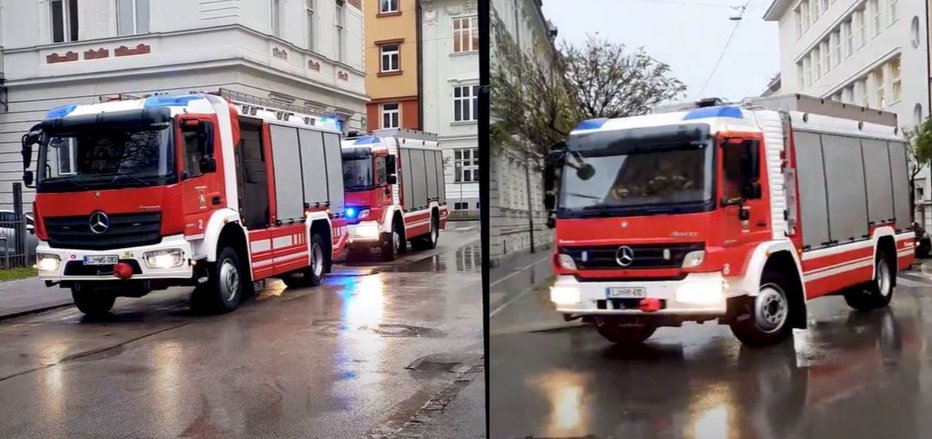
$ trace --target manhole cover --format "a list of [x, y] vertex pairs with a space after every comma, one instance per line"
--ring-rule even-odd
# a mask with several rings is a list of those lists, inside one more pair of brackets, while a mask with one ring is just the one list
[[423, 327], [399, 324], [380, 324], [373, 326], [364, 326], [360, 329], [371, 331], [379, 335], [386, 337], [429, 337], [433, 338], [442, 337], [445, 335], [442, 331]]

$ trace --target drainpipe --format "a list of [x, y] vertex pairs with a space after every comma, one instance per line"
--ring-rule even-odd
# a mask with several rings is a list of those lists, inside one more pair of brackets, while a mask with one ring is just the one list
[[417, 77], [417, 93], [418, 123], [417, 130], [424, 130], [423, 121], [423, 67], [423, 59], [422, 36], [422, 10], [420, 0], [416, 1], [416, 10], [415, 14], [416, 22], [417, 67], [416, 71]]

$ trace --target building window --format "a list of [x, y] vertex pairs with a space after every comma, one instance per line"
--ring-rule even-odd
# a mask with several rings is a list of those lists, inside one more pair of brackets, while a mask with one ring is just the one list
[[860, 105], [864, 107], [870, 107], [869, 97], [867, 91], [867, 81], [865, 77], [856, 81], [855, 86], [856, 94], [856, 98]]
[[815, 23], [820, 15], [820, 0], [810, 0], [811, 12], [811, 18], [813, 23]]
[[470, 205], [466, 202], [455, 202], [454, 205], [454, 210], [468, 210], [468, 205]]
[[827, 0], [820, 0], [821, 2], [821, 7], [822, 13], [823, 13], [827, 12], [829, 5], [829, 1]]
[[901, 79], [901, 62], [900, 58], [896, 58], [889, 63], [889, 71], [891, 79], [891, 94], [892, 102], [895, 103], [900, 101], [902, 96]]
[[479, 178], [478, 165], [479, 165], [478, 148], [472, 148], [470, 149], [457, 149], [454, 151], [455, 165], [455, 182], [459, 182], [463, 183], [470, 182], [477, 182]]
[[270, 0], [270, 25], [273, 35], [277, 36], [281, 36], [280, 5], [280, 0]]
[[384, 44], [380, 46], [381, 55], [380, 60], [380, 72], [396, 72], [400, 71], [400, 44]]
[[808, 1], [801, 2], [800, 8], [802, 20], [803, 30], [804, 32], [808, 30], [810, 26], [810, 11]]
[[812, 71], [811, 60], [810, 56], [806, 56], [803, 60], [803, 70], [804, 82], [807, 86], [812, 84]]
[[896, 8], [897, 0], [889, 0], [888, 8], [889, 18], [889, 22], [891, 25], [895, 22], [897, 21], [897, 13], [896, 15], [897, 10]]
[[453, 18], [453, 52], [456, 53], [476, 51], [479, 49], [478, 21], [477, 16]]
[[78, 41], [78, 0], [50, 0], [50, 8], [52, 35], [52, 42], [57, 42]]
[[335, 21], [336, 35], [336, 59], [343, 62], [344, 56], [344, 45], [345, 47], [344, 39], [345, 38], [344, 31], [344, 24], [345, 20], [344, 13], [345, 5], [344, 0], [337, 0], [336, 3]]
[[851, 20], [846, 20], [842, 25], [842, 34], [844, 41], [844, 47], [845, 57], [851, 56], [853, 53], [854, 45], [852, 29], [852, 24]]
[[307, 36], [308, 36], [307, 42], [309, 50], [314, 50], [316, 41], [315, 22], [315, 0], [305, 0]]
[[813, 82], [820, 78], [822, 74], [821, 58], [821, 54], [818, 48], [817, 48], [812, 51], [811, 57], [813, 66], [812, 69], [813, 70], [812, 77]]
[[914, 123], [917, 128], [920, 127], [923, 121], [922, 118], [922, 105], [917, 103], [914, 107]]
[[881, 31], [882, 23], [882, 9], [880, 8], [878, 0], [869, 0], [869, 6], [872, 16], [872, 28], [874, 36], [878, 35]]
[[798, 86], [800, 90], [804, 89], [807, 84], [806, 83], [804, 71], [805, 71], [803, 61], [798, 61], [797, 66]]
[[827, 72], [831, 70], [831, 52], [829, 48], [829, 43], [827, 39], [821, 43], [820, 48], [820, 52], [822, 56], [822, 60], [821, 65], [823, 70], [823, 74], [827, 74]]
[[884, 83], [884, 76], [882, 68], [878, 68], [871, 73], [871, 82], [873, 89], [873, 101], [877, 109], [883, 109], [885, 106]]
[[398, 103], [382, 104], [382, 129], [399, 128], [400, 126], [400, 106]]
[[861, 47], [865, 45], [867, 40], [867, 34], [865, 16], [865, 10], [855, 11], [854, 15], [857, 37], [857, 46]]
[[398, 0], [380, 0], [380, 13], [384, 14], [387, 13], [392, 13], [399, 12], [398, 5]]
[[149, 32], [149, 0], [118, 0], [117, 7], [117, 14], [118, 18], [117, 23], [118, 34], [123, 35], [140, 34]]
[[459, 122], [476, 121], [478, 114], [478, 85], [471, 85], [469, 86], [458, 86], [454, 87], [454, 121]]
[[850, 85], [845, 87], [842, 100], [846, 103], [854, 103], [855, 100], [854, 95], [854, 85]]
[[803, 31], [803, 25], [801, 11], [798, 6], [794, 11], [794, 15], [796, 35], [797, 39], [801, 38]]
[[836, 66], [841, 62], [842, 58], [842, 53], [841, 46], [842, 44], [841, 39], [841, 35], [840, 30], [834, 32], [831, 36], [832, 54], [833, 60], [833, 65]]

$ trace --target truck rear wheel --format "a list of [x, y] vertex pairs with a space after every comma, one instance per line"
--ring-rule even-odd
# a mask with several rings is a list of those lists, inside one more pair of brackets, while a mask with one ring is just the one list
[[415, 249], [422, 250], [427, 250], [436, 248], [439, 238], [439, 220], [435, 215], [431, 214], [430, 223], [430, 231], [425, 235], [420, 236], [412, 241], [412, 245]]
[[115, 303], [115, 295], [108, 291], [85, 284], [78, 283], [71, 288], [73, 300], [77, 308], [83, 313], [89, 316], [96, 317], [107, 315]]
[[887, 261], [883, 252], [879, 252], [875, 259], [875, 274], [874, 279], [867, 284], [849, 289], [844, 294], [845, 300], [849, 306], [859, 311], [869, 311], [874, 309], [886, 307], [891, 301], [893, 294], [893, 282], [894, 270], [891, 263]]
[[789, 283], [779, 273], [765, 272], [762, 277], [759, 292], [756, 297], [745, 297], [736, 303], [741, 307], [730, 327], [734, 335], [745, 345], [751, 347], [764, 347], [778, 344], [790, 337], [792, 329], [790, 314], [792, 309], [787, 291]]
[[194, 290], [194, 305], [199, 308], [203, 307], [207, 311], [219, 313], [225, 313], [235, 310], [241, 302], [244, 290], [243, 282], [247, 279], [243, 275], [236, 251], [231, 247], [224, 247], [218, 255], [216, 262], [208, 268], [208, 282]]
[[286, 277], [281, 280], [290, 288], [295, 288], [311, 286], [317, 286], [321, 284], [326, 273], [326, 267], [330, 258], [326, 253], [323, 239], [320, 235], [315, 233], [311, 238], [311, 244], [310, 248], [311, 262], [309, 266], [299, 271], [297, 277]]
[[614, 343], [624, 346], [636, 346], [641, 344], [656, 332], [657, 327], [652, 325], [622, 325], [616, 322], [600, 318], [595, 319], [596, 328], [599, 334], [606, 339]]

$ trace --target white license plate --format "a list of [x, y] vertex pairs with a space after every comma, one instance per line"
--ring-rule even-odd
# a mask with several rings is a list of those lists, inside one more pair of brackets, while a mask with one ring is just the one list
[[621, 299], [636, 298], [646, 298], [646, 288], [642, 287], [611, 287], [607, 288], [606, 295], [608, 299], [617, 298]]
[[102, 256], [84, 256], [84, 265], [113, 265], [118, 264], [119, 260], [118, 256], [114, 255], [106, 255]]

